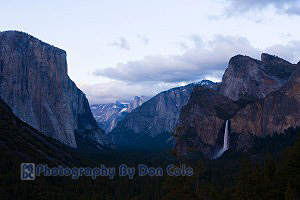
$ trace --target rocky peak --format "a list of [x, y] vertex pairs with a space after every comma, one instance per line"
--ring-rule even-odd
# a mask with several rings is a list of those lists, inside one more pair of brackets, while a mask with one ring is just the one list
[[238, 70], [249, 67], [250, 66], [256, 66], [254, 65], [262, 63], [258, 60], [257, 60], [245, 55], [241, 55], [239, 54], [237, 55], [232, 57], [229, 61], [229, 66], [230, 66], [236, 70]]
[[118, 122], [124, 118], [128, 113], [128, 111], [129, 103], [123, 103], [119, 101], [116, 101], [116, 103], [99, 104], [95, 104], [91, 106], [91, 110], [95, 119], [100, 127], [108, 133], [109, 132], [116, 126]]
[[261, 99], [271, 92], [280, 89], [287, 81], [291, 75], [294, 70], [295, 72], [296, 66], [280, 58], [266, 54], [262, 54], [262, 61], [257, 60], [249, 57], [240, 55], [235, 56], [230, 59], [228, 67], [223, 75], [220, 93], [226, 96], [235, 101], [252, 102], [258, 99]]
[[201, 82], [200, 80], [200, 85], [204, 86], [207, 85], [211, 85], [215, 83], [209, 80], [202, 80]]
[[291, 64], [291, 63], [277, 56], [268, 54], [266, 53], [262, 53], [261, 56], [261, 62], [263, 62], [265, 64], [275, 64], [273, 63], [282, 64]]
[[289, 79], [291, 75], [296, 69], [296, 65], [292, 64], [289, 62], [281, 58], [264, 53], [261, 57], [262, 57], [262, 59], [264, 70], [269, 76], [276, 78], [282, 82], [283, 84]]
[[130, 104], [128, 110], [130, 112], [134, 110], [135, 109], [140, 106], [148, 100], [150, 98], [143, 96], [135, 96], [133, 100]]

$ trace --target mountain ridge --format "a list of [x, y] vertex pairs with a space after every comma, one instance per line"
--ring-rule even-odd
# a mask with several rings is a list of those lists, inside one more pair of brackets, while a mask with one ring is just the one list
[[[143, 146], [143, 141], [145, 142], [146, 139], [138, 142], [135, 140], [144, 136], [151, 140], [157, 137], [166, 138], [161, 143], [166, 143], [167, 139], [172, 136], [166, 133], [172, 132], [175, 128], [176, 124], [178, 120], [180, 111], [183, 106], [187, 103], [193, 88], [197, 85], [201, 85], [201, 82], [197, 83], [193, 83], [185, 86], [176, 87], [166, 91], [161, 92], [140, 106], [135, 109], [126, 117], [121, 121], [117, 124], [116, 128], [112, 130], [109, 134], [112, 138], [115, 143], [120, 146]], [[213, 88], [220, 86], [216, 83], [210, 82], [212, 84], [207, 84], [209, 82], [204, 81], [206, 85], [202, 87], [209, 87]]]
[[100, 128], [102, 128], [107, 133], [114, 129], [119, 121], [120, 121], [125, 118], [128, 114], [148, 100], [149, 100], [149, 97], [143, 96], [135, 96], [131, 102], [129, 103], [117, 101], [114, 103], [98, 104], [94, 104], [90, 106], [94, 117], [96, 120]]

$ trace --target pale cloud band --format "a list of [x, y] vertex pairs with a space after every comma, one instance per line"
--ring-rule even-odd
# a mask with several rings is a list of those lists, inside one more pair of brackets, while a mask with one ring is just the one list
[[248, 55], [255, 58], [259, 58], [260, 54], [265, 51], [275, 54], [289, 60], [294, 61], [299, 58], [300, 45], [298, 41], [291, 42], [286, 45], [274, 45], [266, 49], [259, 49], [252, 46], [247, 39], [243, 37], [225, 36], [218, 35], [212, 40], [205, 43], [203, 42], [200, 44], [188, 49], [181, 55], [171, 55], [167, 56], [157, 55], [148, 56], [141, 60], [126, 62], [128, 63], [119, 63], [116, 67], [100, 68], [93, 73], [97, 76], [102, 76], [117, 80], [129, 82], [137, 84], [143, 82], [164, 82], [168, 83], [181, 82], [188, 82], [200, 80], [204, 78], [224, 71], [227, 65], [229, 58], [237, 54]]
[[111, 80], [111, 81], [104, 83], [93, 84], [89, 84], [77, 85], [87, 94], [90, 104], [107, 103], [112, 103], [118, 101], [122, 101], [127, 102], [132, 101], [134, 96], [146, 96], [151, 97], [163, 91], [176, 87], [180, 85], [184, 85], [187, 83], [165, 83], [161, 82], [151, 83], [142, 83], [132, 84], [127, 82], [115, 80]]
[[[121, 63], [114, 67], [99, 69], [93, 73], [97, 76], [106, 77], [112, 79], [109, 84], [86, 85], [81, 87], [87, 94], [91, 102], [113, 102], [117, 100], [129, 100], [134, 96], [139, 95], [152, 96], [163, 90], [169, 89], [176, 86], [205, 79], [221, 80], [222, 75], [227, 66], [229, 59], [233, 56], [238, 54], [247, 55], [259, 59], [262, 52], [266, 52], [283, 58], [294, 63], [300, 60], [300, 41], [292, 41], [284, 45], [274, 45], [265, 49], [259, 49], [254, 47], [246, 38], [238, 36], [226, 36], [218, 35], [213, 40], [206, 42], [196, 42], [194, 47], [189, 48], [180, 55], [172, 55], [166, 56], [158, 55], [148, 56], [141, 60], [133, 61], [125, 63]], [[201, 38], [194, 37], [199, 41]]]

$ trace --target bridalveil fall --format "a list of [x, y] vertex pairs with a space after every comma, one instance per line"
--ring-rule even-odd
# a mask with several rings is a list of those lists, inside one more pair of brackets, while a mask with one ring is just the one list
[[228, 120], [226, 120], [225, 126], [225, 130], [223, 142], [223, 146], [222, 149], [219, 150], [213, 157], [213, 159], [216, 159], [223, 155], [223, 153], [229, 149], [229, 138], [228, 131], [229, 133], [228, 128]]

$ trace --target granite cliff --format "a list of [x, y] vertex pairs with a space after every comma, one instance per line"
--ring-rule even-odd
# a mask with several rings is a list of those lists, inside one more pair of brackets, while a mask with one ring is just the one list
[[247, 56], [238, 55], [231, 58], [229, 62], [228, 67], [223, 75], [222, 82], [220, 90], [220, 94], [227, 96], [231, 99], [235, 101], [244, 101], [245, 103], [257, 100], [263, 98], [271, 92], [280, 89], [287, 81], [293, 72], [296, 68], [296, 66], [278, 57], [263, 53], [261, 56], [261, 61], [251, 58]]
[[0, 96], [11, 108], [15, 115], [42, 133], [72, 147], [77, 147], [75, 136], [75, 132], [81, 135], [88, 140], [94, 141], [98, 143], [103, 143], [105, 136], [103, 131], [99, 128], [90, 110], [88, 101], [84, 93], [77, 88], [75, 84], [68, 76], [67, 69], [66, 52], [60, 49], [43, 42], [25, 33], [16, 31], [0, 32]]
[[[297, 95], [296, 78], [299, 70], [297, 66], [275, 56], [267, 54], [262, 54], [260, 61], [246, 56], [237, 55], [230, 59], [228, 67], [223, 76], [221, 85], [219, 89], [209, 91], [199, 87], [195, 88], [187, 105], [181, 110], [180, 119], [175, 134], [177, 139], [176, 144], [176, 152], [180, 155], [185, 155], [190, 151], [199, 151], [210, 157], [223, 144], [224, 126], [226, 120], [232, 119], [230, 123], [231, 132], [240, 133], [234, 143], [241, 149], [247, 149], [251, 142], [252, 134], [261, 137], [275, 133], [273, 132], [281, 133], [286, 129], [299, 123], [296, 123], [298, 105], [294, 97], [282, 94], [290, 93]], [[292, 90], [295, 92], [287, 92]]]
[[190, 151], [199, 151], [205, 154], [210, 156], [216, 146], [221, 146], [221, 140], [223, 132], [224, 126], [224, 121], [232, 117], [239, 109], [239, 105], [229, 98], [219, 94], [219, 92], [216, 88], [215, 90], [201, 86], [194, 87], [194, 89], [187, 105], [182, 108], [180, 114], [180, 120], [176, 128], [175, 135], [176, 139], [176, 143], [175, 150], [183, 155]]
[[[45, 163], [52, 165], [58, 166], [60, 165], [64, 166], [80, 164], [80, 161], [75, 159], [74, 152], [71, 148], [61, 143], [56, 140], [46, 136], [40, 133], [35, 129], [30, 126], [15, 116], [8, 105], [0, 98], [0, 153], [0, 159], [3, 163], [0, 167], [1, 169], [1, 173], [5, 173], [2, 170], [7, 164], [10, 168], [15, 167], [15, 172], [12, 173], [15, 174], [16, 170], [20, 168], [20, 163]], [[10, 159], [11, 163], [6, 161]]]
[[135, 96], [133, 100], [129, 105], [128, 110], [128, 112], [131, 112], [135, 109], [140, 106], [151, 98], [144, 96]]
[[300, 126], [300, 64], [298, 64], [298, 68], [293, 74], [287, 83], [279, 90], [271, 93], [264, 98], [254, 103], [248, 105], [242, 109], [232, 118], [231, 123], [231, 131], [235, 133], [248, 134], [257, 136], [262, 137], [276, 133], [284, 133], [284, 131], [291, 127], [296, 127]]

